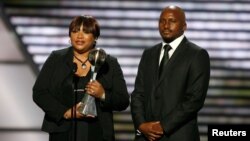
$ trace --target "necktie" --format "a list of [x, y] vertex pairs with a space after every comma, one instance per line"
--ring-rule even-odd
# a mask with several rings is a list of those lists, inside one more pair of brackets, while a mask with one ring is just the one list
[[160, 63], [159, 70], [159, 77], [160, 77], [163, 71], [164, 67], [167, 63], [169, 61], [169, 57], [168, 53], [171, 48], [171, 46], [167, 44], [167, 45], [164, 46], [164, 54], [162, 59]]

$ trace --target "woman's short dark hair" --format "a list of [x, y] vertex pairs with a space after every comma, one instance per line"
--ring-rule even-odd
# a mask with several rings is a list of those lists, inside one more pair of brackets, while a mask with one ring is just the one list
[[88, 33], [92, 33], [96, 39], [97, 38], [100, 36], [100, 29], [99, 25], [97, 21], [94, 17], [86, 15], [82, 16], [78, 16], [73, 19], [69, 26], [69, 37], [71, 33], [71, 32], [75, 32], [80, 30], [81, 25], [83, 25], [83, 31], [87, 32]]

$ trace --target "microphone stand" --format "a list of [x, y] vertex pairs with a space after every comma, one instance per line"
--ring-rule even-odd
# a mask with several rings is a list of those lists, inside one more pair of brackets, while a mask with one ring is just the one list
[[73, 129], [72, 136], [72, 141], [76, 141], [77, 131], [77, 127], [76, 123], [77, 125], [76, 116], [76, 109], [75, 105], [77, 101], [77, 84], [78, 80], [75, 75], [75, 73], [77, 70], [77, 64], [75, 63], [73, 63], [73, 81], [72, 85], [73, 91], [73, 106], [71, 110], [72, 128]]

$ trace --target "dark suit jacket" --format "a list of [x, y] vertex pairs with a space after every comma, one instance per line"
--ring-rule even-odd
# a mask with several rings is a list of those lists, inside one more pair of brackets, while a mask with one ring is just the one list
[[[160, 121], [161, 124], [164, 130], [164, 136], [160, 139], [163, 141], [199, 141], [199, 135], [197, 121], [197, 113], [203, 106], [208, 87], [210, 74], [210, 60], [207, 51], [190, 42], [185, 38], [184, 38], [170, 59], [160, 79], [158, 79], [158, 63], [162, 44], [158, 44], [151, 48], [145, 49], [140, 62], [134, 90], [131, 97], [131, 109], [133, 121], [136, 129], [138, 129], [139, 125], [142, 123], [150, 121]], [[137, 136], [135, 140], [145, 140], [144, 136]]]
[[[42, 127], [42, 130], [50, 133], [57, 132], [64, 132], [69, 130], [71, 126], [70, 121], [64, 120], [63, 117], [64, 113], [75, 104], [74, 102], [73, 83], [73, 47], [68, 48], [56, 51], [53, 51], [49, 57], [46, 61], [37, 79], [33, 88], [33, 99], [38, 106], [45, 112], [45, 115]], [[121, 68], [116, 59], [110, 56], [107, 56], [105, 63], [100, 69], [97, 76], [97, 80], [101, 83], [105, 90], [105, 101], [96, 100], [97, 111], [100, 122], [103, 129], [103, 138], [109, 141], [114, 140], [113, 115], [114, 110], [120, 111], [126, 109], [129, 104], [129, 96], [127, 90], [126, 85]]]

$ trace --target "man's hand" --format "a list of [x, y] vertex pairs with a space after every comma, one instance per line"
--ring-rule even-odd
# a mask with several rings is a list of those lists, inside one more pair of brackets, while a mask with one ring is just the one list
[[161, 126], [159, 121], [152, 121], [154, 122], [150, 122], [142, 123], [139, 127], [140, 132], [141, 132], [147, 137], [149, 141], [155, 141], [155, 140], [160, 138], [163, 134], [163, 128]]

